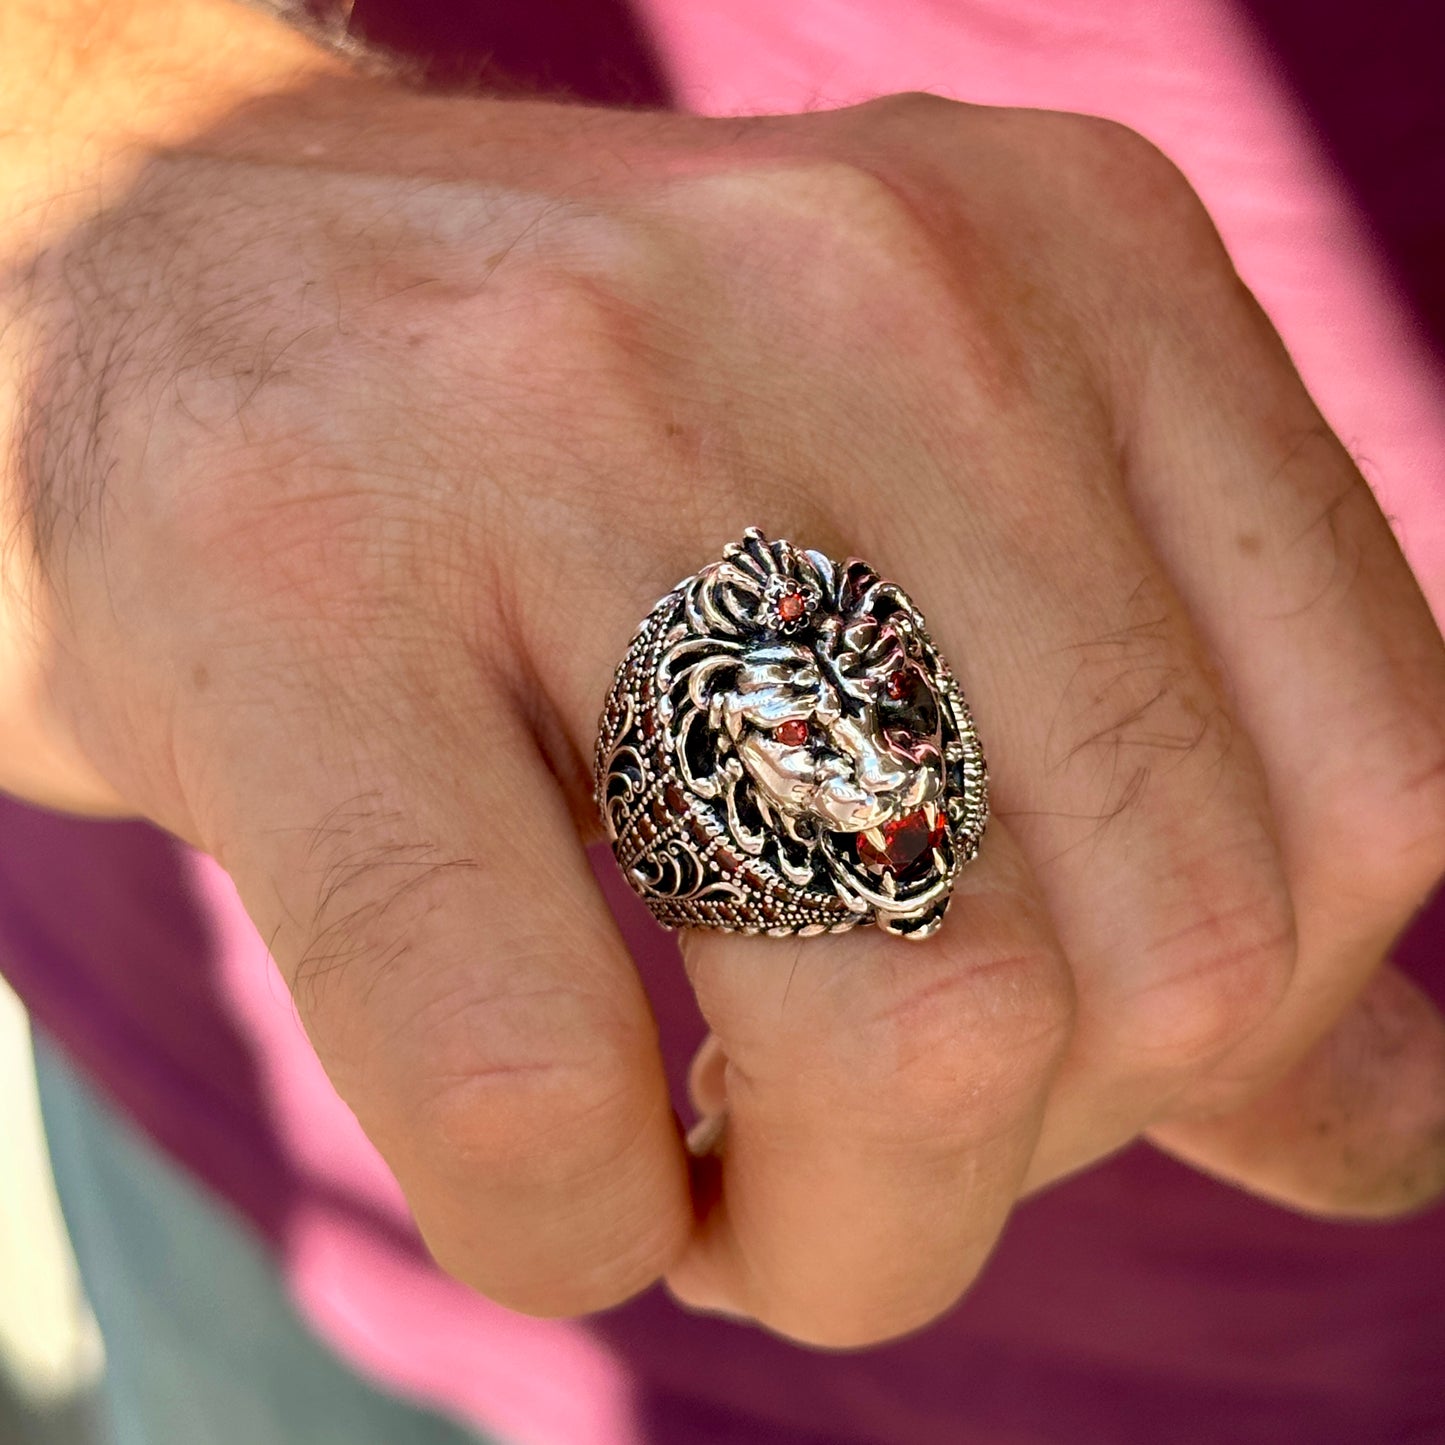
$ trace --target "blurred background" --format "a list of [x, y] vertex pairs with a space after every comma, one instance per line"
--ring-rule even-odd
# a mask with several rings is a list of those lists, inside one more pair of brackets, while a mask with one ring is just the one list
[[102, 1343], [81, 1288], [53, 1186], [38, 1105], [28, 1023], [19, 1001], [0, 979], [0, 1445], [92, 1445], [102, 1439], [96, 1428], [96, 1390], [105, 1365]]

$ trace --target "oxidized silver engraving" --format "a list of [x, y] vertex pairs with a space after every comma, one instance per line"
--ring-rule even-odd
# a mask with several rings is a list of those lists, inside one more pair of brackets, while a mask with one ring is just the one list
[[602, 715], [595, 760], [595, 795], [614, 852], [629, 881], [664, 926], [807, 935], [871, 924], [902, 936], [925, 938], [941, 925], [957, 874], [977, 853], [988, 817], [986, 762], [967, 703], [908, 595], [855, 557], [843, 564], [749, 528], [742, 539], [659, 601], [640, 627], [617, 672]]

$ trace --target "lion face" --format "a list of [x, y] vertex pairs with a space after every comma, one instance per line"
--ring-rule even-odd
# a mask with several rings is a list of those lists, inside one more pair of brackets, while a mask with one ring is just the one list
[[715, 697], [716, 714], [754, 785], [776, 810], [793, 817], [811, 817], [822, 830], [865, 835], [879, 854], [887, 849], [885, 829], [921, 813], [928, 832], [933, 832], [945, 780], [940, 708], [928, 680], [891, 633], [883, 646], [873, 645], [867, 658], [849, 648], [831, 657], [798, 642], [755, 647], [746, 654], [730, 688]]

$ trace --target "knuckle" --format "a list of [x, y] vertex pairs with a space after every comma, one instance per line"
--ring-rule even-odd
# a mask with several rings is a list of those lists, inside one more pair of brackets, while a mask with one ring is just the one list
[[[897, 251], [899, 239], [913, 234], [919, 226], [916, 211], [889, 172], [844, 150], [837, 153], [793, 159], [783, 164], [755, 164], [729, 178], [729, 192], [735, 187], [748, 215], [764, 210], [800, 238], [837, 238], [838, 256], [830, 256], [825, 248], [817, 258], [824, 263], [846, 259], [852, 242], [863, 252], [871, 241], [884, 256]], [[792, 236], [783, 232], [790, 245]]]
[[[981, 227], [960, 227], [935, 187], [905, 164], [876, 165], [845, 157], [778, 174], [764, 207], [767, 231], [774, 237], [765, 265], [749, 260], [751, 289], [774, 297], [773, 316], [790, 316], [817, 354], [876, 356], [907, 352], [938, 406], [1012, 405], [1029, 398], [1034, 382], [1022, 333], [1043, 323], [1032, 297], [1026, 306], [1012, 263]], [[806, 254], [806, 269], [780, 260]], [[1000, 306], [1000, 295], [1020, 298], [1016, 306]]]
[[984, 952], [961, 968], [955, 960], [939, 960], [933, 967], [906, 960], [868, 1003], [850, 1043], [851, 1066], [844, 1074], [850, 1111], [866, 1122], [871, 1116], [884, 1136], [954, 1142], [963, 1134], [990, 1130], [999, 1119], [1012, 1116], [1019, 1100], [1034, 1091], [1062, 1052], [1073, 1029], [1074, 999], [1070, 975], [1059, 954], [1041, 945], [1027, 945]]
[[1123, 123], [1099, 116], [1078, 114], [1053, 116], [1053, 123], [1067, 128], [1080, 155], [1091, 157], [1098, 168], [1115, 173], [1122, 182], [1137, 183], [1148, 188], [1147, 193], [1152, 195], [1162, 190], [1193, 192], [1187, 180], [1178, 166], [1153, 142], [1138, 131]]
[[646, 1041], [596, 1000], [567, 987], [545, 987], [489, 997], [443, 998], [409, 1024], [402, 1057], [418, 1061], [403, 1095], [408, 1153], [433, 1177], [457, 1179], [487, 1171], [536, 1187], [573, 1184], [603, 1173], [631, 1147], [647, 1109], [637, 1082], [648, 1077], [639, 1056]]
[[1155, 218], [1164, 225], [1214, 229], [1202, 202], [1180, 167], [1158, 146], [1142, 134], [1121, 123], [1095, 116], [1070, 116], [1067, 123], [1074, 128], [1081, 156], [1090, 164], [1090, 178], [1105, 187], [1105, 198], [1126, 200], [1137, 215]]
[[[508, 263], [506, 276], [498, 275], [479, 299], [489, 343], [484, 355], [468, 353], [467, 364], [478, 374], [469, 379], [469, 391], [483, 387], [495, 401], [496, 421], [523, 434], [541, 422], [561, 430], [556, 443], [567, 448], [604, 425], [624, 445], [629, 431], [642, 427], [649, 439], [660, 433], [657, 378], [673, 343], [645, 280], [634, 285], [622, 261], [590, 271], [573, 262], [534, 260]], [[515, 384], [519, 375], [529, 378], [526, 388]], [[553, 457], [540, 454], [536, 459], [550, 465]]]
[[[236, 622], [257, 618], [295, 630], [337, 623], [348, 637], [374, 643], [390, 629], [423, 625], [443, 614], [437, 598], [454, 583], [458, 570], [448, 560], [476, 541], [475, 517], [463, 506], [442, 498], [432, 473], [417, 459], [428, 451], [422, 439], [403, 456], [395, 441], [395, 415], [379, 406], [342, 436], [327, 431], [327, 421], [309, 418], [271, 428], [265, 418], [249, 417], [242, 442], [201, 439], [188, 446], [156, 521], [149, 548], [178, 569], [182, 586], [201, 587], [232, 602]], [[337, 388], [357, 395], [369, 387], [336, 379]]]
[[[507, 278], [496, 277], [480, 300], [505, 352], [525, 349], [534, 360], [540, 375], [551, 375], [563, 388], [571, 378], [567, 372], [585, 373], [590, 380], [594, 374], [618, 369], [620, 359], [636, 349], [637, 334], [645, 316], [624, 297], [621, 273], [590, 272], [576, 264], [536, 259], [509, 263]], [[499, 367], [515, 365], [516, 356], [498, 360]]]
[[1139, 280], [1191, 292], [1193, 282], [1216, 294], [1221, 284], [1237, 289], [1234, 268], [1207, 208], [1179, 166], [1153, 142], [1125, 125], [1096, 116], [1049, 116], [1040, 123], [1053, 131], [1043, 152], [1058, 178], [1056, 185], [1062, 197], [1085, 197], [1079, 215]]
[[812, 311], [835, 311], [846, 303], [867, 312], [871, 286], [903, 286], [903, 300], [918, 296], [921, 288], [934, 295], [930, 265], [937, 247], [930, 225], [896, 180], [885, 172], [849, 158], [834, 158], [760, 176], [758, 207], [775, 227], [776, 244], [792, 250], [807, 247], [810, 276], [788, 275], [786, 283]]
[[860, 109], [873, 111], [889, 119], [895, 119], [904, 125], [929, 124], [941, 121], [946, 123], [952, 119], [964, 115], [969, 110], [968, 106], [931, 91], [915, 89], [891, 93], [867, 102]]
[[[751, 312], [775, 335], [783, 318], [796, 327], [850, 323], [912, 327], [917, 308], [945, 305], [960, 288], [952, 247], [928, 190], [911, 177], [906, 164], [876, 160], [851, 142], [827, 154], [752, 162], [717, 175], [689, 180], [678, 187], [679, 220], [695, 244], [702, 243], [711, 269], [727, 286], [746, 285], [757, 298]], [[901, 306], [907, 321], [888, 321]], [[858, 332], [849, 338], [855, 345], [868, 338]], [[752, 324], [747, 315], [738, 316], [740, 324]]]
[[377, 1046], [367, 1084], [362, 1122], [404, 1186], [429, 1249], [442, 1269], [508, 1308], [541, 1317], [573, 1315], [615, 1306], [655, 1281], [682, 1247], [686, 1212], [669, 1209], [665, 1186], [643, 1190], [654, 1175], [661, 1124], [669, 1115], [658, 1084], [651, 1032], [618, 1012], [615, 1004], [566, 983], [480, 994], [462, 967], [453, 991], [439, 991]]
[[1146, 949], [1144, 965], [1152, 982], [1131, 993], [1118, 1019], [1126, 1048], [1167, 1065], [1186, 1068], [1209, 1061], [1253, 1031], [1276, 1010], [1293, 976], [1296, 950], [1295, 914], [1287, 893], [1273, 890], [1230, 900], [1226, 894], [1200, 894], [1188, 922], [1154, 939]]

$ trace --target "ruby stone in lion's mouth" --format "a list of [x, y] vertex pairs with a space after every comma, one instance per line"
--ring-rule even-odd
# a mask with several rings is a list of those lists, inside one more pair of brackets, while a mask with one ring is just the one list
[[942, 812], [930, 805], [856, 836], [856, 847], [859, 858], [873, 867], [899, 875], [942, 843], [945, 821]]

